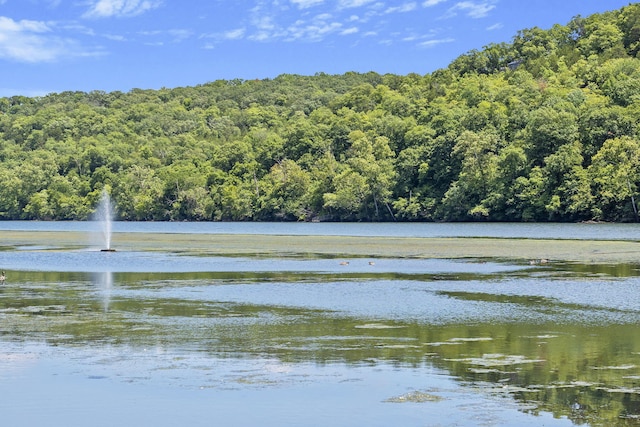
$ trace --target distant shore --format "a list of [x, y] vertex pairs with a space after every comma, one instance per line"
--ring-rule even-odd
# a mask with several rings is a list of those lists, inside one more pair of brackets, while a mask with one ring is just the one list
[[[333, 236], [207, 234], [133, 233], [114, 233], [112, 247], [119, 251], [164, 251], [216, 256], [266, 256], [285, 257], [289, 256], [356, 257], [419, 258], [462, 259], [468, 258], [513, 260], [522, 262], [569, 261], [588, 263], [609, 263], [640, 264], [640, 242], [613, 240], [526, 239], [504, 238], [446, 238]], [[33, 231], [4, 231], [0, 245], [0, 250], [28, 250], [32, 248], [47, 250], [64, 250], [101, 249], [83, 232]]]

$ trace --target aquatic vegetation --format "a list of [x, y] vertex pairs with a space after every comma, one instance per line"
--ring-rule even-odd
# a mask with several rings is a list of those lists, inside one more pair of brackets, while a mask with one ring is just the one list
[[390, 398], [384, 401], [386, 402], [393, 403], [415, 403], [434, 402], [438, 402], [444, 399], [443, 397], [434, 394], [421, 391], [414, 391], [395, 397]]

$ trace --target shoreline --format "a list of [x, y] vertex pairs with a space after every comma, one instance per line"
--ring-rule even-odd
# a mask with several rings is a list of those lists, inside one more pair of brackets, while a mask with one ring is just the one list
[[[514, 238], [456, 237], [384, 237], [244, 234], [189, 234], [129, 232], [113, 234], [112, 247], [119, 251], [163, 251], [197, 255], [236, 256], [271, 256], [275, 257], [304, 256], [403, 258], [470, 259], [496, 259], [520, 261], [541, 260], [592, 263], [621, 264], [640, 264], [640, 242], [621, 240], [589, 240]], [[42, 231], [3, 231], [0, 250], [28, 250], [35, 248], [42, 250], [74, 250], [98, 248], [95, 236], [84, 232]]]

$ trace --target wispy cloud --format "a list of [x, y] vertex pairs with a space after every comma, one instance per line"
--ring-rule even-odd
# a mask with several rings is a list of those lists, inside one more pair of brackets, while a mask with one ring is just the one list
[[430, 7], [435, 6], [441, 3], [448, 1], [449, 0], [427, 0], [422, 3], [423, 8], [424, 7]]
[[324, 0], [290, 0], [291, 2], [299, 8], [302, 9], [310, 8], [311, 7], [320, 5], [324, 3]]
[[318, 41], [323, 39], [328, 35], [342, 32], [344, 29], [342, 23], [333, 20], [330, 14], [322, 14], [315, 17], [310, 21], [299, 20], [287, 28], [285, 32], [286, 36], [284, 38], [288, 41], [300, 40], [309, 41]]
[[346, 35], [355, 34], [359, 32], [359, 29], [356, 27], [351, 27], [345, 29], [340, 32], [340, 35]]
[[64, 57], [93, 56], [104, 54], [99, 50], [92, 52], [82, 47], [76, 40], [55, 35], [51, 23], [28, 20], [15, 21], [11, 18], [0, 16], [0, 58], [29, 63], [52, 62]]
[[386, 14], [395, 13], [405, 13], [413, 11], [417, 9], [417, 3], [415, 2], [410, 2], [401, 5], [387, 8], [384, 13]]
[[276, 22], [276, 15], [269, 10], [265, 10], [260, 6], [258, 6], [252, 10], [251, 23], [253, 31], [248, 35], [248, 39], [255, 41], [261, 41], [261, 42], [273, 40], [279, 38], [283, 35], [283, 31]]
[[486, 30], [491, 31], [502, 29], [505, 26], [501, 23], [497, 23], [495, 24], [490, 26], [486, 28]]
[[344, 9], [361, 7], [374, 2], [375, 0], [339, 0], [338, 4], [338, 8], [340, 9]]
[[[230, 30], [224, 33], [214, 34], [203, 36], [221, 41], [245, 39], [258, 42], [296, 41], [319, 42], [331, 35], [343, 35], [352, 34], [357, 31], [352, 23], [346, 27], [341, 19], [336, 18], [330, 13], [331, 9], [327, 9], [327, 12], [311, 15], [307, 12], [301, 13], [293, 13], [280, 3], [260, 1], [256, 6], [251, 9], [248, 25], [242, 27], [244, 31]], [[291, 3], [297, 4], [302, 8], [309, 8], [319, 2], [319, 0], [291, 0]]]
[[173, 42], [177, 43], [185, 40], [189, 38], [193, 35], [193, 31], [186, 29], [170, 29], [172, 30], [168, 30], [168, 34], [173, 38]]
[[135, 16], [156, 8], [160, 6], [162, 2], [161, 0], [92, 0], [90, 8], [82, 17], [89, 18], [129, 17]]
[[222, 38], [228, 40], [235, 40], [242, 39], [246, 33], [246, 29], [244, 28], [238, 28], [236, 29], [227, 31], [222, 34]]
[[[200, 38], [207, 40], [206, 48], [212, 48], [225, 41], [242, 40], [266, 43], [279, 42], [322, 42], [332, 37], [349, 36], [365, 39], [381, 38], [376, 42], [389, 44], [404, 41], [412, 41], [417, 46], [425, 47], [452, 41], [441, 37], [437, 38], [433, 32], [428, 34], [407, 36], [416, 29], [406, 28], [391, 32], [394, 28], [393, 21], [400, 19], [391, 16], [406, 13], [417, 13], [424, 7], [434, 6], [449, 0], [402, 0], [395, 2], [379, 0], [256, 0], [248, 11], [248, 15], [244, 20], [231, 25], [228, 29], [201, 35]], [[458, 13], [480, 13], [469, 9], [469, 4], [475, 4], [474, 0], [458, 1], [453, 8]], [[494, 0], [477, 0], [486, 2]], [[314, 10], [320, 12], [313, 15]]]
[[442, 44], [450, 43], [455, 41], [455, 39], [451, 38], [447, 38], [443, 39], [439, 39], [429, 40], [419, 43], [418, 46], [425, 48], [430, 48]]
[[126, 42], [127, 40], [126, 36], [121, 35], [109, 34], [105, 34], [102, 36], [109, 40], [119, 42]]
[[494, 9], [495, 5], [485, 1], [480, 3], [475, 2], [471, 1], [463, 1], [457, 3], [452, 7], [448, 10], [446, 17], [452, 17], [456, 16], [460, 12], [465, 13], [469, 17], [476, 19], [486, 17], [490, 11]]

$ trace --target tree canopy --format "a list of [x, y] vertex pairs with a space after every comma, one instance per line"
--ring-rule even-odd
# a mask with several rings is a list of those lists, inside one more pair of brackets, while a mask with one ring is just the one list
[[380, 75], [373, 72], [307, 76], [285, 75], [263, 80], [220, 80], [193, 87], [122, 92], [62, 92], [40, 97], [0, 97], [0, 219], [85, 219], [91, 215], [104, 188], [109, 189], [121, 220], [208, 220], [453, 221], [485, 220], [498, 221], [636, 221], [640, 176], [640, 4], [632, 4], [621, 9], [587, 17], [577, 16], [565, 25], [520, 30], [510, 43], [493, 44], [461, 55], [447, 67], [426, 75]]

